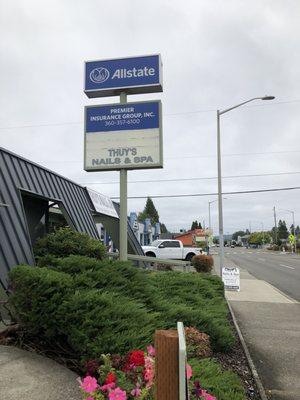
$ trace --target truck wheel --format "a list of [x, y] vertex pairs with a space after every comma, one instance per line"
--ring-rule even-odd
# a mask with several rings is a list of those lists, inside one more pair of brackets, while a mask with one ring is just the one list
[[147, 252], [145, 255], [149, 257], [156, 257], [155, 253], [151, 252]]
[[188, 255], [187, 253], [186, 260], [187, 261], [191, 261], [192, 259], [195, 255], [196, 254], [190, 253]]

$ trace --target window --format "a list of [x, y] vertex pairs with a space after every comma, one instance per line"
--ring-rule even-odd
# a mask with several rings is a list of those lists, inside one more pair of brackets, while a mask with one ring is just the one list
[[164, 247], [173, 248], [180, 248], [180, 243], [177, 241], [169, 241], [164, 243], [166, 243], [166, 246]]
[[36, 240], [48, 234], [53, 232], [61, 227], [71, 226], [71, 221], [61, 202], [53, 202], [46, 198], [23, 191], [21, 191], [21, 195], [28, 228], [32, 245], [35, 245]]

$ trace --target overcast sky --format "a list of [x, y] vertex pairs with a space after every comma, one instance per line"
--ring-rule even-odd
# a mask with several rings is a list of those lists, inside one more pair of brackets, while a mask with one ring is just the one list
[[[275, 100], [268, 102], [257, 101], [222, 116], [221, 124], [223, 176], [286, 173], [294, 174], [223, 179], [223, 192], [300, 186], [300, 93], [300, 55], [299, 0], [226, 0], [189, 0], [185, 1], [147, 0], [108, 1], [96, 0], [0, 0], [0, 47], [1, 51], [0, 96], [0, 145], [71, 179], [109, 196], [119, 196], [119, 172], [84, 172], [83, 167], [83, 106], [119, 101], [118, 97], [88, 99], [83, 92], [83, 61], [160, 53], [163, 61], [164, 93], [130, 96], [128, 100], [162, 99], [163, 104], [164, 168], [160, 170], [129, 171], [129, 196], [141, 196], [204, 193], [216, 193], [217, 179], [207, 179], [170, 182], [130, 183], [130, 181], [199, 178], [212, 178], [217, 176], [216, 142], [216, 110], [228, 107], [250, 98], [268, 94], [276, 96]], [[295, 210], [296, 224], [300, 224], [300, 191], [293, 191], [253, 194], [228, 195], [224, 203], [224, 233], [248, 228], [251, 220], [252, 231], [273, 226], [273, 205], [278, 209], [278, 216], [291, 224], [291, 215], [279, 209]], [[189, 228], [194, 219], [208, 222], [208, 201], [216, 200], [215, 196], [201, 197], [167, 198], [153, 199], [162, 220], [170, 230]], [[141, 211], [146, 201], [142, 198], [128, 201], [128, 211]], [[211, 205], [213, 229], [217, 233], [217, 202]]]

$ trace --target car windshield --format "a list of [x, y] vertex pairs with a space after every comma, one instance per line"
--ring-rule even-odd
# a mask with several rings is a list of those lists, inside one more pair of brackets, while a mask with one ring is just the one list
[[163, 241], [160, 240], [156, 240], [154, 241], [149, 245], [156, 247]]

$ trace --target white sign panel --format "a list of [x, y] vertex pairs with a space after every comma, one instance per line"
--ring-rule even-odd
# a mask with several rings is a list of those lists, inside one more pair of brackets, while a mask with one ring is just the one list
[[93, 204], [96, 211], [102, 214], [117, 218], [119, 218], [119, 217], [114, 207], [112, 200], [108, 197], [95, 191], [88, 188], [86, 188], [88, 192], [90, 198]]
[[184, 326], [182, 322], [177, 322], [177, 327], [179, 343], [179, 361], [178, 359], [179, 365], [179, 400], [188, 400], [187, 379], [186, 369], [187, 359], [186, 343], [185, 336]]
[[118, 104], [114, 104], [99, 106], [89, 106], [85, 108], [85, 142], [84, 169], [87, 171], [97, 171], [108, 170], [158, 168], [163, 167], [162, 150], [161, 113], [161, 101], [149, 101], [145, 102]]
[[241, 291], [240, 290], [240, 273], [239, 268], [235, 267], [230, 268], [226, 267], [222, 268], [222, 282], [223, 280], [225, 290]]

